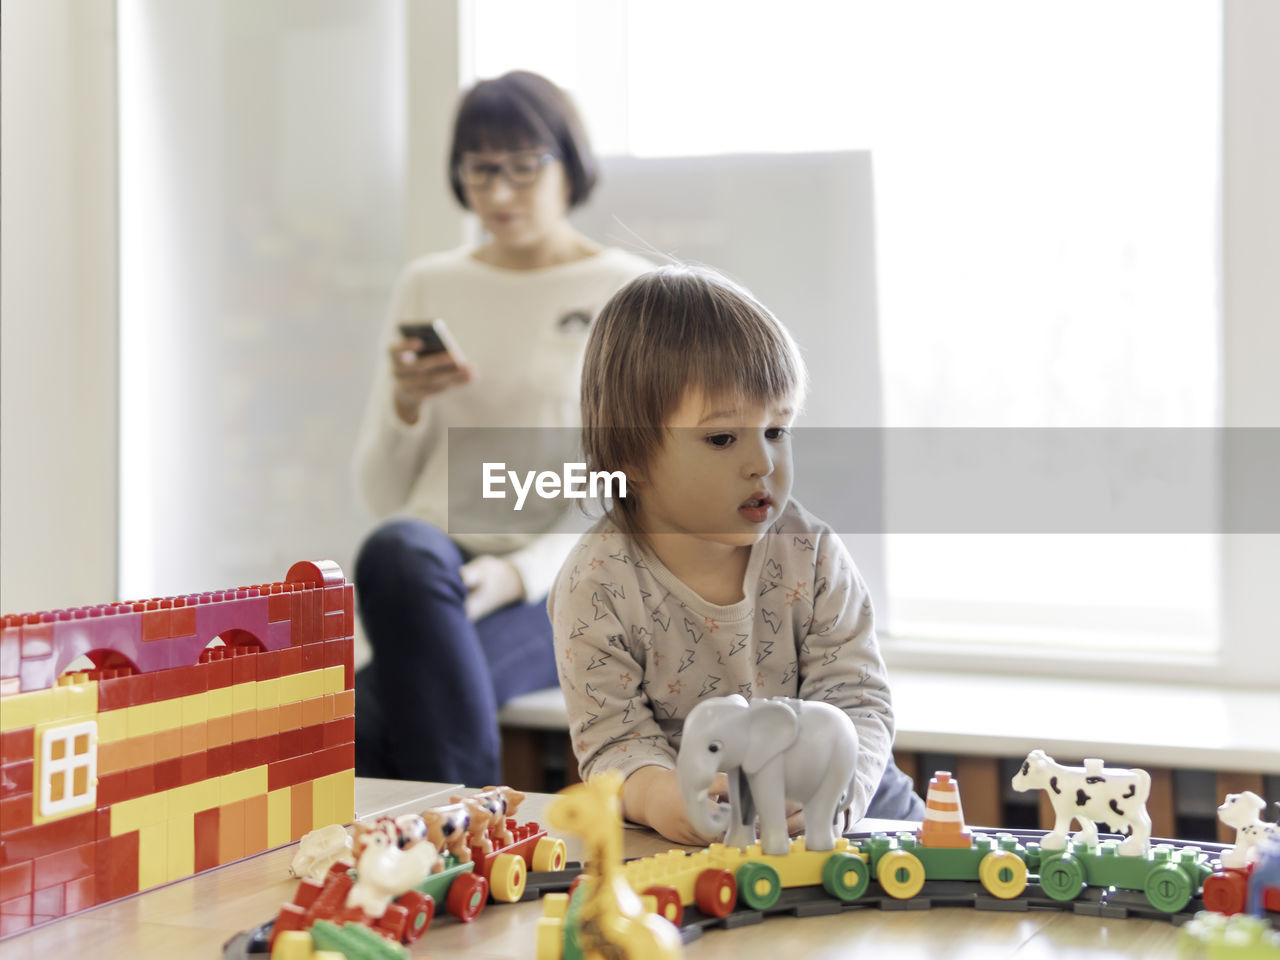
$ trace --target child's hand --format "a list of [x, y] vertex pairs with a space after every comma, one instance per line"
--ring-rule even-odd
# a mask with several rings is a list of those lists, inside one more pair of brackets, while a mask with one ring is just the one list
[[[700, 834], [694, 829], [687, 816], [678, 776], [675, 770], [656, 766], [647, 766], [634, 771], [625, 781], [623, 793], [624, 814], [630, 820], [650, 827], [669, 840], [685, 845], [704, 846], [722, 838]], [[728, 781], [724, 774], [718, 774], [710, 792], [710, 803], [727, 798]]]

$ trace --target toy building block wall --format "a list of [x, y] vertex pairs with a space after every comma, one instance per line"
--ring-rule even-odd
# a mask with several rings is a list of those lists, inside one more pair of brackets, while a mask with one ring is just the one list
[[[353, 589], [335, 563], [322, 561], [295, 563], [282, 582], [205, 594], [7, 617], [0, 621], [0, 936], [298, 839], [314, 827], [354, 819]], [[93, 669], [67, 671], [68, 665], [88, 661]]]

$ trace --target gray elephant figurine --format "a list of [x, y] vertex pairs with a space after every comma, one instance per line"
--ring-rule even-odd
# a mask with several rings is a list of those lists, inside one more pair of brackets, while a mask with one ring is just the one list
[[[724, 843], [741, 848], [756, 842], [757, 816], [763, 853], [774, 855], [786, 854], [790, 847], [786, 814], [787, 801], [801, 804], [805, 814], [805, 840], [808, 850], [833, 850], [836, 838], [835, 820], [852, 803], [859, 739], [852, 721], [843, 711], [825, 702], [772, 697], [749, 702], [738, 694], [699, 702], [686, 718], [676, 766], [684, 801], [692, 826], [706, 835], [726, 834]], [[717, 772], [728, 774], [729, 804], [713, 809], [708, 805], [709, 791]]]

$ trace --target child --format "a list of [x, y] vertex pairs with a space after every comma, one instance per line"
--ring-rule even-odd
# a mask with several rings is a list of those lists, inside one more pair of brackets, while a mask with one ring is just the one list
[[791, 423], [804, 396], [805, 370], [794, 341], [773, 315], [746, 292], [710, 271], [677, 266], [660, 269], [629, 282], [605, 305], [589, 337], [582, 382], [583, 438], [589, 470], [625, 471], [626, 492], [579, 542], [559, 574], [548, 603], [573, 744], [584, 777], [615, 768], [624, 776], [624, 814], [679, 843], [705, 843], [686, 816], [674, 767], [684, 718], [701, 699], [737, 693], [751, 697], [789, 696], [829, 701], [849, 713], [860, 739], [852, 816], [864, 816], [888, 767], [897, 809], [875, 811], [878, 816], [922, 815], [922, 805], [890, 760], [894, 723], [885, 672], [874, 633], [869, 595], [840, 538], [791, 499]]

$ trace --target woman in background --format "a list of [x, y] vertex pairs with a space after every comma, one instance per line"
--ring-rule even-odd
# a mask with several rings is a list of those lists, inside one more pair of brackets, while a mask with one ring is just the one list
[[[466, 498], [456, 489], [450, 511], [447, 446], [449, 428], [577, 428], [580, 365], [592, 319], [615, 290], [653, 265], [633, 254], [600, 246], [574, 229], [566, 214], [589, 197], [596, 181], [596, 162], [574, 105], [563, 91], [540, 75], [519, 71], [476, 84], [461, 100], [455, 119], [449, 166], [450, 185], [460, 204], [477, 215], [488, 237], [479, 245], [426, 256], [408, 265], [397, 282], [386, 336], [388, 361], [379, 368], [355, 454], [357, 483], [370, 509], [385, 520], [362, 545], [355, 568], [356, 598], [374, 660], [356, 675], [356, 774], [366, 776], [483, 785], [501, 782], [496, 710], [515, 695], [558, 684], [545, 598], [574, 537], [555, 534], [501, 531], [466, 522]], [[465, 360], [448, 353], [420, 355], [424, 342], [398, 332], [400, 324], [444, 318]]]

